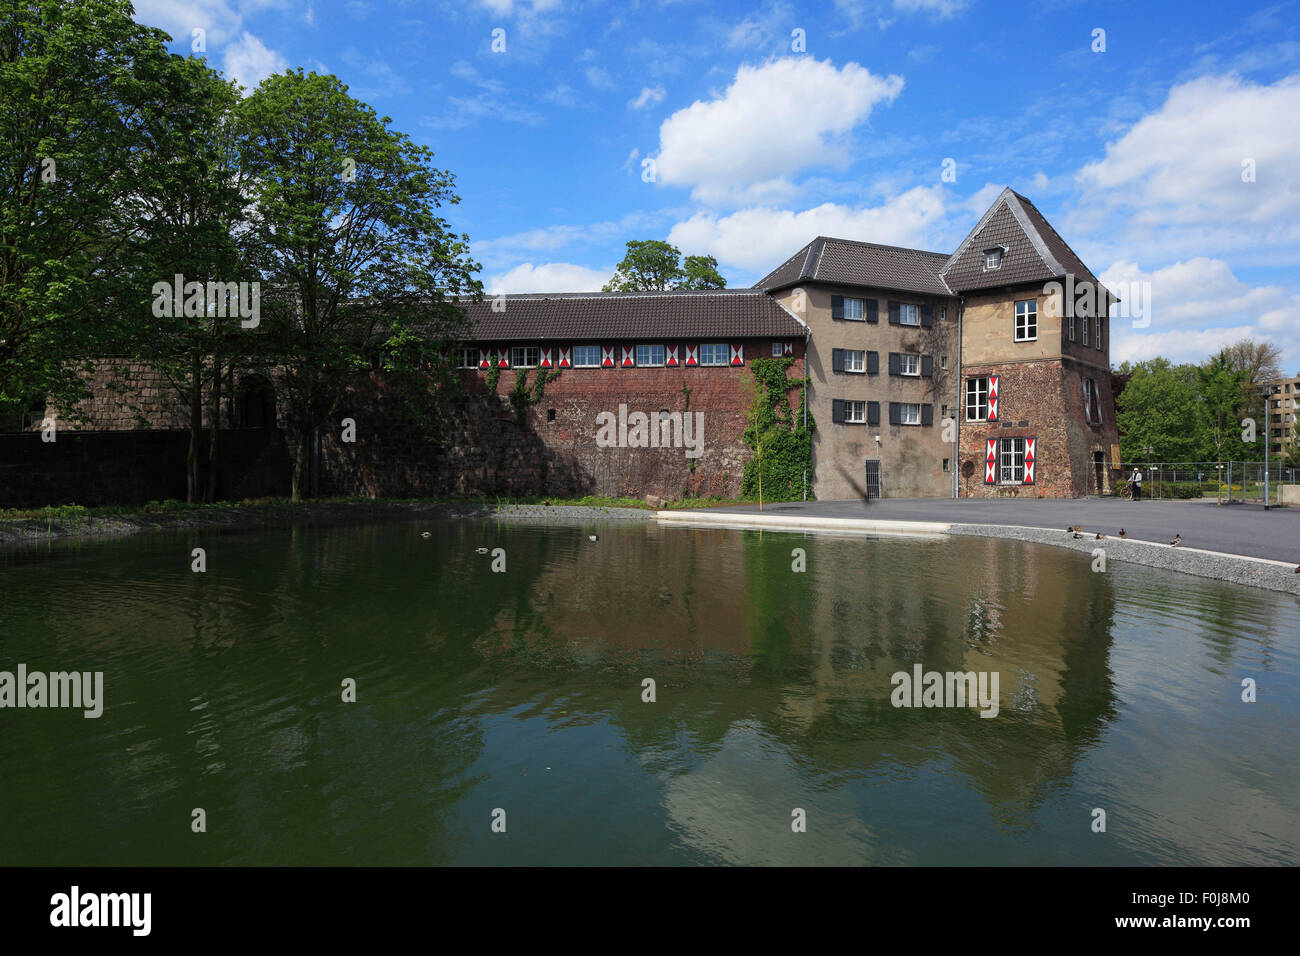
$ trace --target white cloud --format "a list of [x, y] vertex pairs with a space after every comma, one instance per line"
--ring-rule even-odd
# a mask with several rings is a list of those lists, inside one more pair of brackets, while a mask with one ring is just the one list
[[662, 84], [654, 87], [643, 87], [639, 95], [634, 99], [628, 101], [628, 108], [638, 110], [662, 103], [666, 96], [666, 92]]
[[968, 0], [894, 0], [894, 8], [900, 12], [909, 13], [926, 13], [938, 19], [945, 19], [953, 17], [964, 10], [968, 4]]
[[675, 112], [661, 126], [656, 180], [662, 184], [693, 187], [692, 197], [703, 202], [734, 201], [744, 190], [775, 182], [813, 165], [846, 166], [851, 157], [849, 132], [868, 119], [875, 104], [894, 101], [904, 84], [900, 76], [878, 77], [853, 62], [838, 70], [829, 62], [806, 58], [783, 58], [757, 66], [741, 66], [732, 83], [722, 95]]
[[[1122, 254], [1163, 254], [1169, 257], [1238, 250], [1270, 249], [1292, 262], [1300, 239], [1300, 190], [1296, 190], [1293, 175], [1300, 150], [1300, 125], [1291, 119], [1300, 113], [1300, 74], [1267, 86], [1255, 84], [1235, 75], [1205, 76], [1174, 87], [1160, 108], [1142, 118], [1107, 148], [1103, 159], [1086, 165], [1076, 176], [1084, 194], [1072, 219], [1087, 234], [1110, 235], [1123, 241]], [[1243, 182], [1243, 162], [1253, 159], [1256, 182]]]
[[135, 18], [138, 22], [166, 30], [175, 40], [185, 42], [188, 49], [193, 29], [198, 28], [205, 30], [208, 51], [227, 42], [237, 35], [242, 25], [242, 15], [225, 0], [134, 0]]
[[928, 233], [944, 218], [943, 187], [914, 187], [874, 207], [853, 207], [829, 202], [800, 212], [768, 208], [744, 209], [725, 216], [702, 212], [673, 226], [667, 240], [685, 251], [716, 256], [720, 263], [764, 275], [818, 235], [913, 247], [924, 247]]
[[787, 52], [791, 39], [791, 30], [797, 26], [793, 9], [788, 4], [776, 0], [760, 11], [751, 14], [731, 28], [727, 34], [727, 47], [749, 49], [767, 47], [778, 43]]
[[585, 76], [592, 87], [599, 89], [611, 89], [615, 86], [615, 82], [609, 72], [602, 67], [597, 66], [589, 67], [585, 70]]
[[598, 291], [614, 274], [615, 268], [596, 270], [569, 263], [547, 263], [536, 265], [532, 263], [523, 263], [504, 273], [488, 277], [484, 282], [484, 289], [488, 294], [584, 292]]
[[1284, 348], [1284, 367], [1300, 366], [1300, 344], [1295, 341], [1294, 330], [1300, 327], [1300, 297], [1277, 285], [1252, 286], [1241, 281], [1223, 260], [1199, 257], [1147, 272], [1134, 261], [1118, 261], [1099, 276], [1104, 284], [1126, 300], [1119, 308], [1128, 308], [1139, 300], [1132, 291], [1136, 283], [1146, 284], [1141, 297], [1146, 327], [1136, 328], [1129, 317], [1112, 317], [1111, 361], [1142, 360], [1161, 354], [1174, 361], [1200, 362], [1217, 349], [1248, 336], [1270, 340]]
[[272, 74], [287, 69], [287, 63], [282, 55], [275, 51], [268, 49], [258, 38], [244, 31], [236, 41], [225, 48], [223, 64], [226, 77], [235, 80], [250, 91], [256, 88], [261, 81]]

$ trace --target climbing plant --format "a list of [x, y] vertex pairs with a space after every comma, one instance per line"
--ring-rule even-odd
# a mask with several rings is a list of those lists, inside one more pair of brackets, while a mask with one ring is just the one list
[[[795, 361], [792, 357], [755, 359], [750, 366], [754, 384], [747, 390], [752, 398], [747, 414], [748, 423], [742, 440], [754, 453], [746, 463], [742, 483], [742, 495], [757, 499], [761, 487], [763, 500], [794, 500], [803, 496], [805, 472], [810, 483], [812, 477], [810, 439], [816, 424], [810, 414], [805, 429], [804, 418], [809, 380], [793, 381], [787, 376]], [[800, 398], [798, 409], [791, 408], [789, 393], [797, 387]]]
[[561, 374], [559, 370], [540, 370], [530, 392], [528, 385], [528, 373], [526, 369], [521, 368], [516, 370], [515, 382], [510, 395], [510, 401], [515, 411], [517, 420], [521, 425], [525, 423], [528, 407], [543, 401], [546, 384], [558, 378]]

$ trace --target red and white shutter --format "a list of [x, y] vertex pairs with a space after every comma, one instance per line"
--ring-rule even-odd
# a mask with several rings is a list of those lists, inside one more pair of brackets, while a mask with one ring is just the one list
[[635, 366], [634, 355], [634, 347], [630, 346], [623, 346], [621, 349], [621, 366], [626, 368]]
[[614, 347], [601, 345], [601, 367], [615, 367], [614, 356]]
[[479, 349], [479, 369], [487, 369], [490, 367], [489, 352], [485, 349]]
[[783, 352], [784, 356], [793, 356], [794, 352], [794, 342], [783, 342]]
[[1035, 483], [1036, 439], [1037, 438], [1025, 438], [1025, 445], [1024, 472], [1024, 484], [1031, 485]]
[[498, 362], [497, 364], [499, 368], [509, 368], [509, 348], [507, 347], [501, 350], [498, 356]]
[[679, 346], [675, 345], [669, 345], [665, 347], [665, 365], [669, 367], [674, 367], [679, 365]]
[[571, 357], [571, 347], [558, 347], [558, 367], [565, 368], [571, 367], [572, 362]]
[[999, 375], [990, 375], [988, 389], [988, 421], [998, 421], [999, 388]]
[[734, 344], [730, 346], [730, 364], [735, 366], [744, 364], [743, 351], [743, 344]]
[[985, 484], [995, 484], [996, 480], [998, 463], [997, 456], [997, 439], [988, 439], [986, 442], [986, 461]]
[[543, 348], [540, 350], [539, 367], [544, 368], [552, 368], [552, 348]]
[[686, 345], [685, 348], [685, 366], [697, 366], [699, 363], [698, 354], [699, 346]]

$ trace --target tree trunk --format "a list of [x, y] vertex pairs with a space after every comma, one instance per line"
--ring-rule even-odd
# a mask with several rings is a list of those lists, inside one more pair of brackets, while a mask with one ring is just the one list
[[199, 451], [202, 429], [202, 391], [201, 358], [196, 352], [192, 357], [190, 375], [190, 438], [187, 456], [187, 502], [193, 503], [199, 500], [200, 492], [199, 463]]
[[214, 358], [212, 394], [212, 408], [210, 426], [209, 470], [206, 498], [207, 502], [215, 502], [217, 494], [218, 476], [218, 446], [220, 419], [222, 364], [219, 358]]
[[311, 429], [297, 428], [297, 440], [295, 444], [293, 465], [291, 481], [291, 500], [296, 502], [302, 500], [305, 474], [305, 464], [310, 451]]

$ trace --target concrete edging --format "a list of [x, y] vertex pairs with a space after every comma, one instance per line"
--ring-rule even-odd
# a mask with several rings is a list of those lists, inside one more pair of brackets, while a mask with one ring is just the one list
[[1104, 549], [1107, 561], [1120, 561], [1280, 592], [1300, 595], [1300, 577], [1291, 563], [1251, 556], [1182, 547], [1138, 539], [1110, 536], [1097, 540], [1094, 532], [1077, 540], [1059, 530], [1019, 526], [896, 520], [832, 518], [726, 512], [660, 511], [655, 514], [657, 523], [685, 527], [788, 531], [926, 537], [942, 535], [963, 535], [999, 538], [1069, 548], [1091, 557], [1096, 548]]

